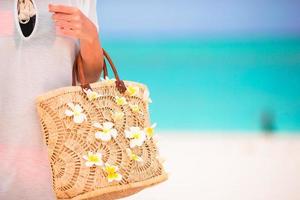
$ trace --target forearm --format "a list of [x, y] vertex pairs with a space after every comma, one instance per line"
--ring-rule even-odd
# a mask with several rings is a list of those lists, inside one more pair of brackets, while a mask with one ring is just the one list
[[84, 72], [86, 76], [87, 81], [91, 83], [99, 80], [101, 74], [103, 63], [103, 54], [102, 49], [101, 42], [98, 36], [98, 32], [96, 31], [94, 32], [88, 40], [80, 40], [80, 50], [82, 58], [84, 68]]

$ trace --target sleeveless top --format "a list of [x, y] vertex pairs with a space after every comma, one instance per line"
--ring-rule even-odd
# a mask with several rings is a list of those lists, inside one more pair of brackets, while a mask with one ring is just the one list
[[17, 9], [17, 0], [1, 0], [0, 3], [0, 163], [0, 199], [19, 200], [51, 200], [56, 199], [52, 186], [51, 176], [52, 176], [46, 147], [42, 139], [41, 129], [34, 101], [36, 96], [48, 91], [54, 89], [71, 85], [71, 78], [72, 69], [75, 57], [79, 50], [79, 41], [73, 38], [61, 35], [56, 32], [55, 25], [48, 8], [49, 3], [66, 5], [78, 7], [96, 26], [98, 30], [96, 7], [96, 0], [33, 0], [36, 7], [36, 23], [32, 34], [27, 39], [23, 36], [19, 25]]

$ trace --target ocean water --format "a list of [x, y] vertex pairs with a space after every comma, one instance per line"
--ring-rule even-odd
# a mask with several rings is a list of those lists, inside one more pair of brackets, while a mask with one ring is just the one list
[[107, 38], [101, 42], [104, 48], [110, 53], [122, 79], [136, 81], [146, 84], [149, 88], [153, 102], [150, 106], [151, 122], [157, 122], [159, 130], [200, 131], [258, 131], [265, 127], [278, 131], [287, 131], [300, 132], [300, 38], [205, 38], [155, 39], [137, 39]]

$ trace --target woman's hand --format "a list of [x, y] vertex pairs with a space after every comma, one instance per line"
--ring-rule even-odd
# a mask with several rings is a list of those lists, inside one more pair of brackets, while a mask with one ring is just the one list
[[97, 31], [95, 25], [81, 12], [79, 8], [69, 6], [49, 4], [49, 11], [53, 13], [52, 17], [55, 22], [56, 25], [64, 35], [76, 38], [82, 40], [80, 41], [85, 40], [89, 42], [93, 42], [94, 39], [98, 37]]
[[103, 60], [103, 54], [99, 38], [97, 29], [93, 22], [87, 17], [83, 14], [79, 8], [69, 6], [61, 5], [57, 5], [49, 4], [49, 11], [54, 13], [52, 17], [55, 22], [56, 26], [60, 31], [63, 35], [75, 38], [80, 40], [80, 49], [83, 60], [84, 65], [84, 69], [88, 82], [94, 82], [98, 80], [100, 76], [102, 68]]

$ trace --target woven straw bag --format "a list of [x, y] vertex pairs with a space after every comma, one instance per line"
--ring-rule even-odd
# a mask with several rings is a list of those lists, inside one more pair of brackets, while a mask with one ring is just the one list
[[[82, 65], [74, 65], [72, 75], [72, 86], [59, 88], [40, 95], [36, 97], [36, 105], [43, 136], [43, 141], [47, 146], [52, 172], [53, 188], [58, 199], [116, 199], [131, 195], [145, 188], [167, 180], [168, 176], [164, 169], [155, 140], [153, 136], [154, 126], [150, 123], [148, 105], [150, 101], [148, 89], [144, 84], [128, 81], [121, 81], [114, 65], [107, 52], [103, 50], [104, 56], [109, 62], [116, 79], [105, 79], [99, 82], [91, 83], [86, 83], [83, 71]], [[104, 59], [104, 77], [107, 77], [107, 67]], [[78, 79], [81, 86], [75, 86]]]

